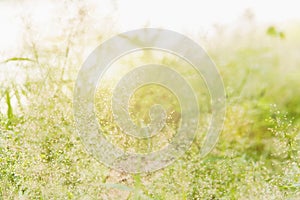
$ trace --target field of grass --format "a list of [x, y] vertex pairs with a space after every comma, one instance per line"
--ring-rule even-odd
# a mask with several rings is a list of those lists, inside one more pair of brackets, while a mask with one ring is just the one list
[[[46, 41], [37, 37], [38, 31], [25, 20], [25, 32], [22, 50], [15, 55], [11, 52], [0, 55], [0, 79], [0, 106], [0, 199], [296, 199], [300, 198], [300, 59], [300, 35], [299, 23], [292, 23], [285, 26], [281, 34], [274, 28], [250, 25], [246, 31], [241, 27], [228, 31], [224, 30], [209, 38], [192, 38], [203, 45], [218, 68], [223, 78], [227, 97], [226, 117], [224, 127], [216, 146], [210, 154], [204, 158], [200, 157], [201, 144], [211, 110], [204, 106], [201, 121], [205, 125], [199, 128], [198, 134], [190, 149], [178, 160], [166, 168], [150, 173], [130, 174], [113, 170], [100, 163], [86, 151], [75, 129], [72, 104], [74, 86], [77, 74], [90, 49], [86, 49], [83, 45], [89, 45], [93, 48], [113, 35], [114, 31], [103, 32], [101, 28], [94, 27], [82, 8], [78, 9], [78, 15], [62, 25], [64, 30]], [[140, 88], [132, 99], [130, 110], [132, 118], [137, 124], [149, 122], [148, 109], [154, 103], [160, 103], [165, 106], [168, 115], [167, 126], [158, 137], [152, 139], [152, 150], [162, 147], [168, 142], [177, 126], [180, 115], [176, 99], [166, 89], [148, 86], [151, 88]], [[146, 152], [146, 144], [124, 137], [112, 120], [110, 108], [106, 106], [111, 98], [109, 86], [100, 88], [97, 98], [97, 116], [106, 136], [114, 143], [129, 151]], [[207, 94], [201, 94], [206, 89], [202, 82], [192, 81], [197, 78], [190, 71], [186, 74], [195, 87], [202, 88], [198, 95], [200, 107], [207, 104]], [[170, 64], [170, 59], [166, 56], [161, 59], [161, 63]], [[146, 53], [140, 56], [146, 61], [152, 56]]]

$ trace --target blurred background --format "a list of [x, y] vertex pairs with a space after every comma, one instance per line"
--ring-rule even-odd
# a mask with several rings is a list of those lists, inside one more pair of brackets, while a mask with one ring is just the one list
[[249, 20], [252, 24], [260, 27], [265, 26], [276, 25], [281, 28], [285, 28], [290, 25], [299, 23], [299, 19], [300, 15], [297, 8], [297, 2], [292, 0], [271, 2], [269, 1], [245, 1], [231, 0], [224, 2], [215, 0], [209, 1], [199, 1], [193, 0], [172, 2], [168, 0], [163, 2], [154, 0], [150, 2], [134, 0], [126, 1], [110, 0], [75, 2], [77, 1], [45, 1], [41, 2], [33, 1], [1, 1], [1, 41], [2, 51], [15, 51], [22, 46], [25, 28], [29, 25], [23, 22], [31, 23], [32, 29], [36, 30], [39, 34], [34, 36], [44, 40], [44, 37], [58, 37], [63, 33], [62, 28], [69, 24], [72, 20], [80, 15], [79, 11], [81, 8], [81, 15], [85, 15], [88, 25], [92, 27], [89, 33], [96, 33], [100, 30], [104, 32], [111, 31], [115, 31], [122, 32], [143, 27], [161, 27], [184, 33], [197, 37], [198, 35], [210, 37], [223, 27], [227, 29], [240, 28], [244, 29], [249, 28], [249, 24], [245, 24], [245, 20]]

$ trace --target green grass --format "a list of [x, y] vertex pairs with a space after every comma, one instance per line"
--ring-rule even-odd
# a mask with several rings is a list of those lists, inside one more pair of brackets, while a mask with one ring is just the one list
[[[133, 175], [115, 171], [100, 163], [87, 152], [75, 130], [72, 109], [72, 91], [78, 70], [84, 58], [78, 49], [82, 32], [75, 32], [68, 43], [67, 52], [63, 48], [49, 47], [45, 48], [42, 44], [24, 47], [25, 57], [4, 58], [0, 67], [10, 63], [18, 63], [18, 69], [29, 73], [23, 83], [17, 83], [13, 80], [9, 83], [1, 84], [1, 107], [3, 111], [0, 115], [0, 198], [5, 199], [300, 199], [300, 138], [299, 134], [300, 116], [300, 95], [299, 91], [300, 59], [296, 51], [300, 45], [299, 28], [289, 28], [285, 33], [285, 38], [269, 36], [261, 27], [256, 35], [252, 32], [236, 37], [234, 31], [227, 44], [219, 43], [218, 37], [203, 42], [206, 46], [209, 54], [216, 63], [224, 80], [227, 96], [227, 113], [223, 131], [214, 150], [205, 158], [200, 157], [201, 144], [206, 127], [200, 127], [198, 135], [189, 151], [172, 165], [155, 172]], [[154, 149], [164, 145], [164, 136], [169, 137], [178, 122], [178, 104], [168, 92], [155, 87], [149, 90], [139, 90], [132, 100], [131, 110], [132, 118], [138, 123], [146, 123], [150, 120], [146, 113], [152, 103], [159, 102], [166, 106], [169, 116], [168, 129], [164, 129], [160, 135], [152, 141]], [[112, 120], [111, 111], [104, 106], [110, 99], [109, 88], [102, 88], [98, 96], [99, 122], [110, 140], [123, 148], [143, 152], [146, 144], [126, 138], [120, 132], [110, 135], [113, 130], [118, 130]], [[200, 107], [207, 102], [207, 97], [199, 91]], [[205, 125], [210, 110], [204, 108], [203, 118], [199, 119]], [[195, 87], [203, 88], [202, 83], [193, 82], [194, 76], [189, 76]], [[161, 61], [166, 64], [171, 61], [166, 58]], [[220, 44], [217, 49], [212, 43]], [[30, 74], [30, 70], [34, 70], [34, 75]]]

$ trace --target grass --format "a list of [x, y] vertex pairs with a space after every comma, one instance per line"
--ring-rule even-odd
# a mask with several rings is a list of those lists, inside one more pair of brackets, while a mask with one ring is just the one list
[[[219, 35], [207, 41], [202, 40], [223, 77], [227, 95], [227, 115], [223, 131], [214, 150], [205, 158], [200, 158], [200, 147], [206, 127], [200, 127], [198, 135], [189, 151], [172, 165], [152, 173], [128, 174], [107, 168], [86, 151], [75, 129], [72, 108], [72, 92], [77, 72], [84, 59], [78, 45], [83, 41], [84, 31], [89, 25], [84, 20], [83, 16], [79, 16], [75, 24], [83, 23], [68, 37], [67, 50], [34, 42], [25, 45], [21, 56], [10, 58], [4, 58], [1, 67], [11, 63], [17, 63], [17, 70], [24, 71], [25, 80], [21, 84], [14, 81], [1, 83], [0, 144], [0, 198], [5, 199], [300, 199], [300, 138], [299, 134], [300, 116], [300, 98], [299, 89], [300, 61], [297, 52], [300, 42], [298, 35], [300, 32], [299, 28], [291, 27], [287, 29], [283, 37], [269, 36], [266, 32], [267, 28], [258, 28], [255, 33], [250, 32], [243, 35], [238, 35], [238, 30], [232, 32], [227, 42], [222, 43], [218, 40], [226, 36]], [[152, 141], [154, 149], [165, 145], [165, 136], [172, 135], [179, 118], [178, 105], [169, 91], [154, 87], [150, 89], [142, 89], [137, 92], [132, 100], [131, 110], [132, 118], [138, 123], [146, 123], [150, 120], [146, 112], [153, 103], [159, 102], [166, 106], [169, 115], [168, 128], [164, 129], [160, 135]], [[105, 106], [110, 100], [110, 89], [104, 87], [99, 92], [97, 108], [99, 121], [103, 126], [106, 135], [111, 141], [125, 149], [144, 152], [146, 144], [124, 137], [112, 121], [111, 111]], [[207, 104], [207, 94], [202, 94], [203, 89], [197, 94], [200, 99], [200, 107]], [[204, 88], [202, 83], [194, 82], [193, 72], [186, 74], [195, 87]], [[210, 115], [209, 108], [204, 109], [203, 117], [199, 119], [204, 125]], [[161, 63], [170, 63], [172, 60], [164, 56]], [[220, 44], [217, 49], [214, 43]], [[141, 59], [149, 59], [148, 55]], [[59, 44], [65, 46], [63, 41]]]

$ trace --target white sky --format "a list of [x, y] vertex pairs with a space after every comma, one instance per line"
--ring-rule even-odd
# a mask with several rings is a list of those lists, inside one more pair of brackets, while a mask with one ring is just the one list
[[[255, 15], [256, 21], [260, 23], [278, 23], [296, 19], [300, 20], [300, 5], [299, 1], [293, 0], [280, 0], [276, 1], [262, 0], [204, 0], [180, 0], [182, 1], [171, 0], [111, 0], [113, 1], [105, 0], [98, 1], [94, 0], [89, 0], [94, 7], [98, 7], [97, 11], [101, 12], [99, 16], [105, 17], [111, 15], [112, 11], [117, 7], [116, 17], [117, 15], [117, 26], [120, 31], [125, 31], [146, 26], [168, 28], [173, 30], [182, 31], [206, 31], [211, 28], [213, 24], [223, 24], [228, 25], [236, 23], [237, 19], [249, 8]], [[49, 1], [37, 1], [33, 0], [23, 1], [0, 1], [0, 53], [8, 48], [12, 49], [16, 48], [18, 42], [21, 38], [20, 21], [15, 17], [19, 15], [20, 10], [27, 10], [40, 24], [43, 29], [43, 23], [51, 20], [50, 16], [54, 14], [58, 14], [55, 5]]]
[[[191, 29], [204, 27], [205, 29], [215, 23], [221, 23], [228, 24], [232, 23], [245, 12], [246, 9], [251, 9], [254, 13], [258, 21], [265, 22], [280, 22], [292, 19], [300, 19], [300, 2], [296, 0], [280, 0], [276, 1], [262, 0], [204, 0], [186, 0], [182, 1], [170, 0], [154, 0], [148, 1], [133, 0], [129, 1], [120, 1], [120, 20], [123, 28], [130, 28], [139, 26], [139, 25], [149, 21], [151, 25], [168, 27], [178, 29], [184, 28]], [[127, 2], [135, 2], [131, 4]]]

